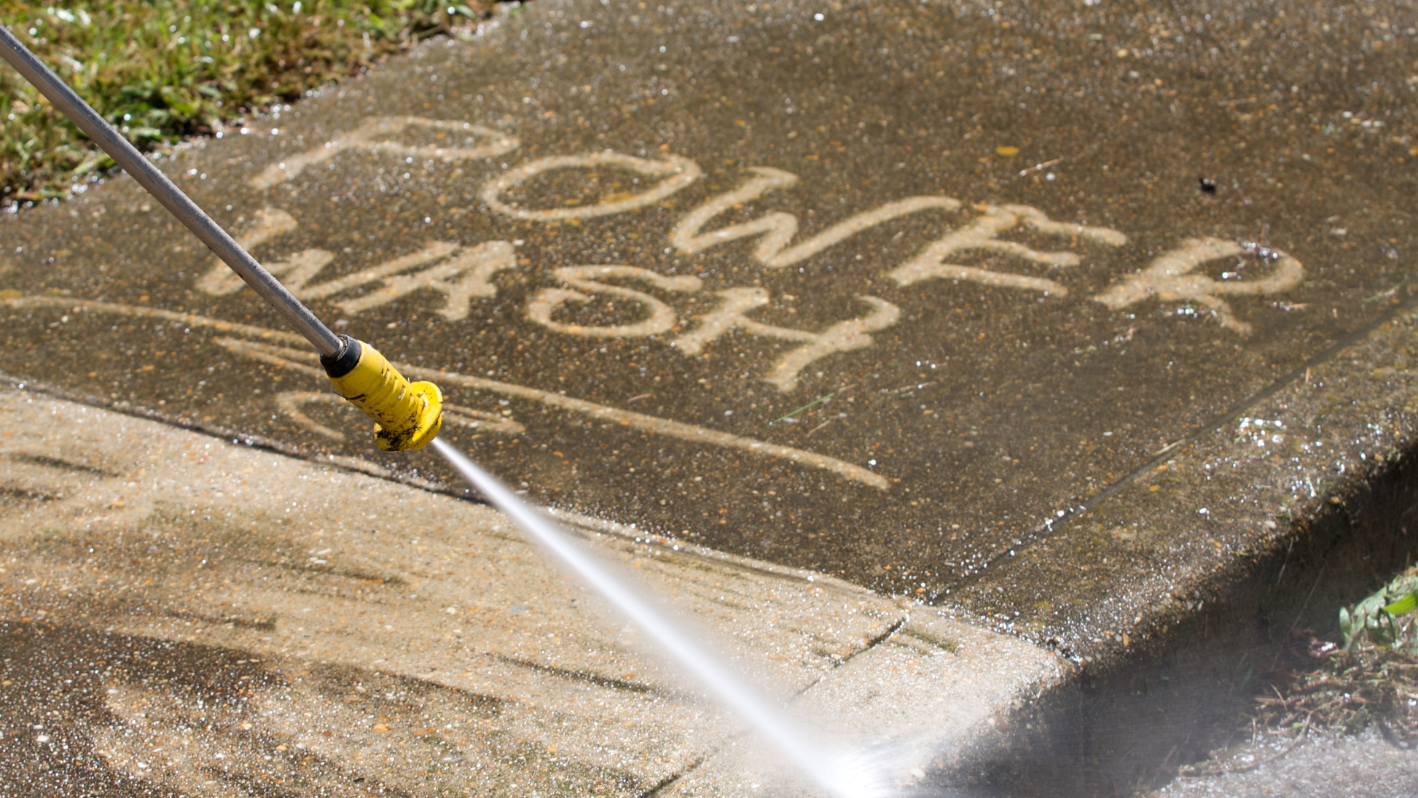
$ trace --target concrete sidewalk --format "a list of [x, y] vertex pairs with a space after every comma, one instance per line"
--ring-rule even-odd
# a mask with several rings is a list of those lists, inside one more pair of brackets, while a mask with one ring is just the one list
[[[0, 394], [0, 510], [3, 682], [0, 772], [7, 784], [68, 785], [77, 793], [121, 795], [138, 785], [190, 795], [324, 795], [401, 794], [646, 795], [754, 795], [756, 785], [783, 787], [783, 772], [749, 765], [763, 745], [646, 655], [640, 642], [495, 512], [478, 504], [11, 387]], [[559, 518], [592, 549], [687, 616], [830, 744], [875, 753], [890, 778], [905, 781], [982, 730], [1011, 703], [1059, 681], [1068, 664], [1024, 642], [978, 629], [934, 608], [889, 599], [829, 577], [721, 554], [564, 512]]]
[[[1418, 234], [1410, 215], [1418, 147], [1418, 11], [1384, 0], [1352, 13], [1295, 2], [1240, 6], [1081, 4], [654, 3], [541, 0], [463, 40], [436, 39], [378, 70], [161, 157], [161, 166], [322, 317], [443, 388], [451, 405], [443, 435], [694, 616], [828, 736], [887, 754], [906, 790], [997, 789], [1084, 795], [1146, 787], [1195, 758], [1290, 629], [1332, 623], [1330, 609], [1414, 551], [1407, 513], [1418, 500], [1418, 313], [1408, 285]], [[100, 793], [262, 790], [433, 793], [485, 780], [491, 791], [737, 794], [766, 786], [742, 756], [760, 747], [628, 646], [630, 642], [433, 458], [375, 452], [365, 422], [334, 396], [308, 348], [126, 178], [116, 177], [62, 202], [0, 217], [0, 371], [14, 379], [4, 401], [7, 675], [14, 696], [0, 776], [27, 785], [47, 768]]]

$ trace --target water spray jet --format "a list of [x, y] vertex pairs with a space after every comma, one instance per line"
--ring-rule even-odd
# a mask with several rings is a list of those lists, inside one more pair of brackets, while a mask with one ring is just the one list
[[632, 623], [654, 640], [660, 648], [705, 688], [753, 728], [821, 789], [839, 798], [865, 798], [870, 794], [868, 780], [833, 758], [829, 752], [809, 742], [809, 738], [699, 644], [609, 572], [589, 554], [579, 549], [555, 523], [521, 500], [515, 494], [445, 441], [434, 439], [431, 446], [495, 507], [511, 517], [528, 536], [545, 548]]
[[441, 427], [442, 393], [430, 382], [409, 382], [373, 346], [344, 335], [336, 335], [192, 200], [5, 28], [0, 24], [0, 55], [225, 263], [315, 348], [336, 392], [372, 418], [376, 445], [384, 451], [411, 451], [433, 444], [433, 449], [494, 505], [646, 634], [701, 685], [759, 734], [821, 791], [838, 798], [870, 798], [882, 792], [868, 767], [816, 744], [707, 651], [574, 544], [563, 531], [438, 436]]

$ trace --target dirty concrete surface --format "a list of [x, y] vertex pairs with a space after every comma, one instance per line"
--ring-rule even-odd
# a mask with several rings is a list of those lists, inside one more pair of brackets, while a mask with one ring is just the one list
[[[435, 40], [408, 58], [162, 159], [161, 166], [339, 331], [370, 341], [411, 374], [436, 380], [454, 405], [443, 435], [536, 501], [691, 545], [816, 573], [956, 612], [1084, 663], [1128, 655], [1203, 605], [1209, 583], [1294, 540], [1293, 523], [1407, 452], [1415, 424], [1409, 274], [1418, 15], [1406, 4], [1057, 4], [539, 3], [465, 41]], [[332, 399], [308, 349], [126, 179], [113, 179], [58, 205], [26, 210], [0, 222], [0, 370], [39, 390], [459, 496], [465, 489], [431, 456], [376, 453], [359, 416]]]
[[[453, 402], [468, 409], [448, 437], [541, 501], [636, 522], [722, 550], [827, 571], [871, 587], [938, 599], [1040, 531], [1043, 521], [1086, 501], [1386, 311], [1413, 244], [1408, 218], [1413, 12], [1379, 3], [1346, 14], [1301, 4], [1234, 8], [1023, 5], [997, 10], [935, 5], [813, 7], [546, 3], [500, 23], [475, 42], [435, 42], [411, 58], [163, 162], [180, 183], [294, 285], [318, 314], [417, 369], [440, 373]], [[8, 306], [4, 370], [96, 398], [447, 480], [436, 464], [371, 454], [354, 415], [321, 399], [306, 356], [260, 350], [250, 332], [195, 327], [165, 312], [278, 329], [278, 321], [126, 181], [115, 181], [62, 206], [23, 214], [5, 225]]]

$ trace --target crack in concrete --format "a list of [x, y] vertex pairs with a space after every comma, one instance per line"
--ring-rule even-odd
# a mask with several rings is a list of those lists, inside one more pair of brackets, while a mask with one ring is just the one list
[[102, 468], [80, 463], [75, 463], [55, 457], [25, 453], [19, 453], [12, 456], [13, 460], [69, 472], [86, 473], [109, 478], [116, 478], [121, 475]]
[[[793, 693], [791, 698], [795, 700], [801, 697], [823, 682], [831, 674], [859, 656], [873, 650], [893, 637], [910, 621], [909, 611], [904, 611], [901, 617], [883, 632], [869, 639], [863, 647], [843, 659], [834, 662], [832, 669]], [[704, 755], [689, 764], [686, 768], [667, 777], [655, 785], [647, 792], [640, 794], [636, 798], [654, 798], [666, 789], [693, 772], [728, 747], [729, 743], [753, 732], [749, 729], [745, 729], [729, 736], [725, 743], [714, 748]]]
[[680, 697], [672, 690], [667, 690], [648, 684], [624, 680], [597, 674], [583, 670], [571, 670], [490, 652], [485, 655], [504, 663], [580, 683], [638, 694], [647, 694], [665, 697]]
[[651, 787], [649, 791], [640, 794], [637, 798], [654, 798], [666, 789], [672, 786], [684, 777], [699, 767], [721, 749], [720, 748], [695, 760], [685, 770], [669, 775]]

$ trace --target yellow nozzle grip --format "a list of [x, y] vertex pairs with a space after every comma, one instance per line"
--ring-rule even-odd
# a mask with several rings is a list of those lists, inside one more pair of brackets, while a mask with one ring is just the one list
[[337, 393], [359, 408], [376, 422], [374, 430], [376, 444], [384, 451], [406, 451], [422, 448], [435, 438], [441, 427], [442, 394], [434, 384], [423, 381], [410, 383], [373, 346], [350, 339], [349, 346], [360, 346], [358, 359], [353, 368], [341, 376], [330, 376]]

